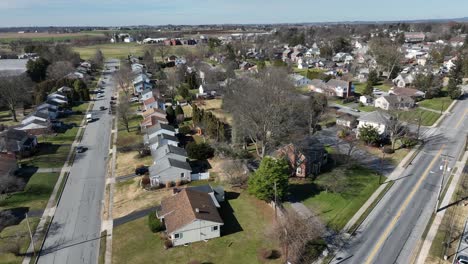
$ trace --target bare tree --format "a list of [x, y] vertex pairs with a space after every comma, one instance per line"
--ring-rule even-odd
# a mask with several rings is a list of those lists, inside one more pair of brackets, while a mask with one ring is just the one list
[[320, 237], [323, 232], [324, 228], [323, 224], [315, 217], [305, 218], [294, 211], [285, 209], [283, 217], [279, 218], [277, 222], [274, 223], [268, 235], [279, 242], [281, 246], [283, 255], [285, 255], [286, 260], [292, 263], [310, 263], [313, 261], [307, 251], [307, 247], [310, 242]]
[[346, 146], [346, 159], [345, 164], [350, 164], [350, 161], [353, 155], [357, 149], [358, 144], [359, 145], [360, 141], [356, 136], [356, 135], [352, 130], [348, 128], [344, 128], [338, 132], [338, 137], [342, 139], [342, 143]]
[[128, 96], [123, 96], [120, 100], [118, 105], [117, 106], [117, 115], [119, 119], [123, 124], [125, 127], [127, 132], [130, 132], [129, 123], [130, 123], [131, 115], [131, 109]]
[[304, 115], [307, 119], [307, 124], [309, 135], [310, 136], [311, 136], [316, 133], [318, 123], [325, 112], [327, 105], [327, 100], [325, 96], [320, 94], [315, 94], [317, 95], [312, 95], [304, 105]]
[[162, 61], [164, 62], [170, 50], [170, 46], [168, 46], [163, 43], [162, 44], [156, 45], [156, 53], [160, 56]]
[[347, 189], [348, 188], [348, 184], [346, 182], [347, 178], [345, 168], [341, 167], [339, 168], [335, 168], [332, 172], [327, 175], [326, 179], [322, 184], [326, 189], [327, 193], [330, 189], [331, 192], [336, 193], [341, 193]]
[[16, 111], [16, 108], [20, 106], [27, 99], [27, 95], [32, 85], [29, 80], [29, 79], [22, 75], [20, 76], [6, 77], [0, 78], [0, 103], [6, 106], [11, 113], [12, 117], [15, 122], [18, 122]]
[[402, 58], [402, 54], [399, 49], [399, 45], [397, 43], [393, 42], [389, 39], [385, 38], [375, 38], [370, 41], [369, 44], [370, 49], [369, 50], [371, 54], [375, 59], [381, 71], [388, 73], [387, 79], [390, 79], [391, 75], [394, 70], [399, 64]]
[[387, 122], [387, 126], [386, 126], [389, 132], [390, 136], [391, 146], [392, 150], [395, 150], [395, 145], [397, 141], [403, 137], [408, 133], [408, 129], [407, 128], [399, 119], [399, 114], [397, 113], [392, 113], [388, 121]]
[[74, 68], [72, 63], [68, 61], [58, 61], [53, 63], [48, 67], [47, 68], [47, 75], [48, 79], [51, 79], [58, 80], [62, 78], [68, 74], [74, 71]]
[[98, 68], [102, 68], [102, 67], [104, 64], [105, 57], [100, 49], [97, 49], [92, 59], [91, 60]]
[[273, 148], [277, 142], [283, 139], [292, 130], [296, 121], [294, 107], [291, 107], [292, 103], [293, 86], [287, 74], [283, 69], [277, 68], [272, 68], [260, 73], [256, 79], [248, 78], [239, 79], [230, 84], [227, 89], [224, 101], [224, 106], [233, 116], [235, 129], [251, 140], [255, 146], [257, 154], [263, 158], [269, 150]]
[[6, 175], [8, 176], [4, 176], [0, 177], [0, 201], [5, 199], [6, 196], [11, 192], [17, 190], [22, 186], [24, 185], [23, 181], [19, 178], [14, 176]]
[[224, 173], [225, 179], [226, 182], [232, 185], [242, 185], [246, 184], [247, 181], [249, 176], [249, 172], [244, 161], [240, 160], [224, 160], [221, 165], [223, 173]]
[[131, 91], [132, 84], [133, 78], [134, 80], [135, 75], [131, 70], [126, 64], [123, 64], [115, 76], [118, 86], [125, 94], [127, 96], [129, 96]]

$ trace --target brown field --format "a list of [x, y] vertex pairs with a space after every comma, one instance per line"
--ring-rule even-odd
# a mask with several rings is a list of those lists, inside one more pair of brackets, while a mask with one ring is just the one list
[[0, 33], [0, 41], [6, 42], [21, 39], [29, 39], [37, 41], [44, 41], [53, 40], [62, 41], [81, 37], [88, 36], [105, 36], [100, 32], [89, 32], [67, 33], [49, 33], [45, 32], [35, 33], [20, 33], [13, 32], [9, 33]]

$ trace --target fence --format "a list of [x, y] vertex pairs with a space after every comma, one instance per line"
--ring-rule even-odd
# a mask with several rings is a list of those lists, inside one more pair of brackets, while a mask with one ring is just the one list
[[210, 173], [208, 172], [204, 173], [199, 173], [191, 174], [191, 179], [192, 181], [201, 180], [208, 180], [210, 176]]

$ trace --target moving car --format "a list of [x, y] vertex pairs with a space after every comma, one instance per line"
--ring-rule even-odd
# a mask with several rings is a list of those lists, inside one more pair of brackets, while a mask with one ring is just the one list
[[91, 114], [87, 114], [86, 117], [86, 121], [89, 122], [93, 120], [93, 115]]
[[148, 173], [149, 169], [148, 171], [148, 167], [144, 166], [142, 166], [135, 169], [135, 174], [138, 175], [142, 175]]
[[76, 153], [82, 153], [86, 151], [87, 149], [87, 148], [82, 146], [78, 146], [77, 148], [76, 146]]
[[100, 110], [105, 110], [106, 109], [103, 105], [102, 107], [101, 105]]

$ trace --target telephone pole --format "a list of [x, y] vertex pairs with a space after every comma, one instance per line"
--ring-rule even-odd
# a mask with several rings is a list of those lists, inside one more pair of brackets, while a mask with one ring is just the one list
[[437, 213], [440, 201], [443, 188], [444, 185], [445, 173], [447, 171], [448, 159], [447, 154], [444, 154], [443, 157], [443, 165], [441, 166], [442, 172], [442, 180], [440, 186], [437, 200], [435, 209], [435, 213]]
[[277, 189], [276, 180], [274, 183], [274, 207], [275, 217], [275, 221], [277, 221]]
[[31, 241], [31, 243], [33, 250], [33, 256], [37, 255], [35, 253], [35, 247], [32, 233], [29, 222], [28, 215], [29, 214], [25, 213], [25, 216], [28, 229]]

